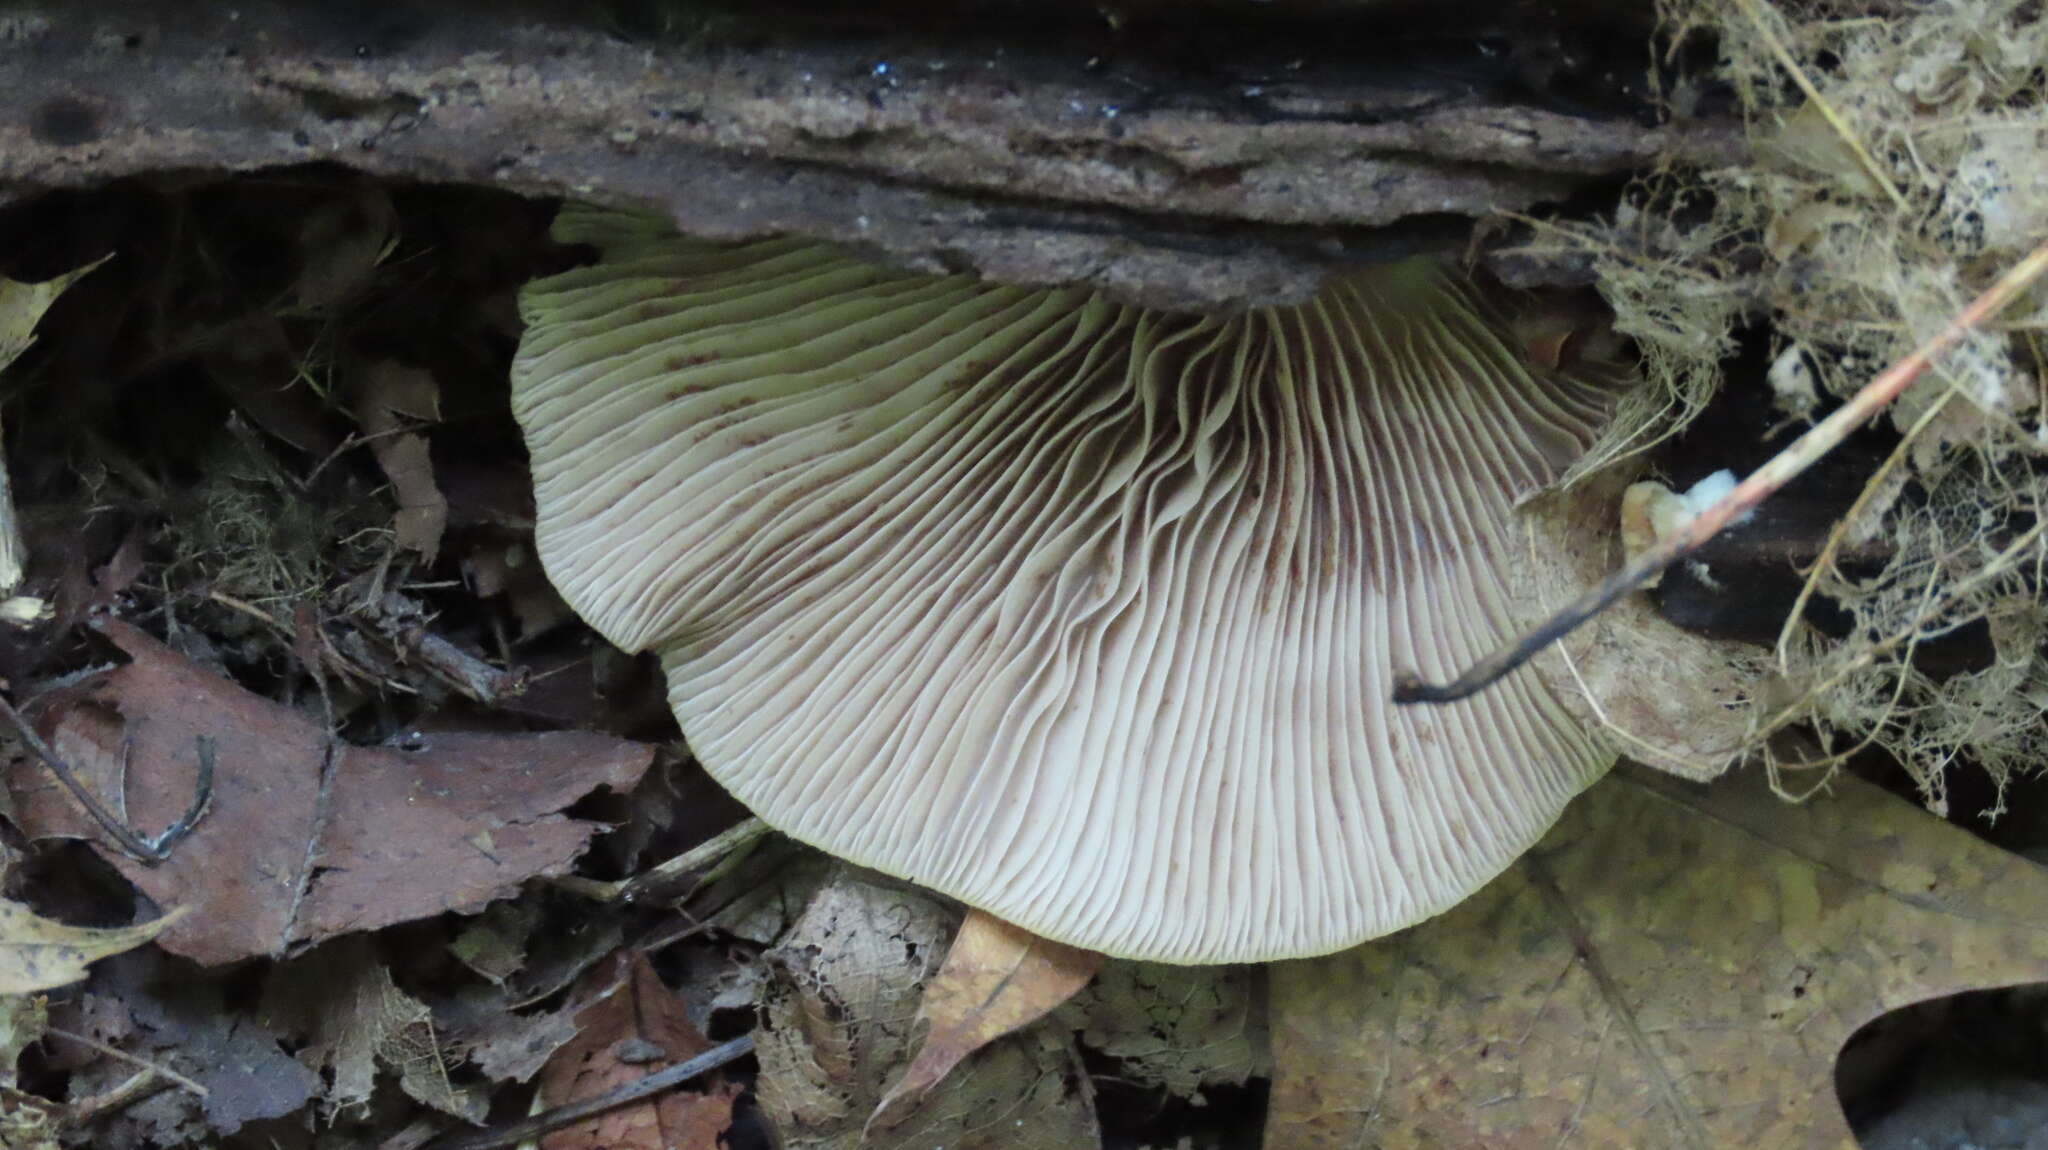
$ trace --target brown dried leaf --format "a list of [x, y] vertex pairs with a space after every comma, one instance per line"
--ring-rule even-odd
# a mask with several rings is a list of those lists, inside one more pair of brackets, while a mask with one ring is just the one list
[[260, 312], [245, 317], [228, 327], [202, 350], [200, 359], [208, 378], [230, 398], [243, 415], [268, 434], [320, 459], [340, 445], [325, 404], [299, 370], [305, 352], [294, 346], [278, 316]]
[[377, 959], [367, 935], [342, 939], [274, 968], [265, 985], [259, 1019], [267, 1026], [300, 1039], [299, 1060], [314, 1070], [327, 1071], [325, 1100], [331, 1112], [364, 1104], [371, 1099], [379, 1066], [397, 1073], [405, 1094], [442, 1112], [480, 1122], [485, 1113], [484, 1098], [453, 1086], [429, 1009], [396, 986], [386, 965]]
[[870, 1123], [891, 1124], [968, 1055], [996, 1039], [1036, 1022], [1088, 984], [1103, 961], [1103, 954], [1044, 939], [979, 910], [970, 910], [953, 940], [942, 968], [925, 988], [918, 1016], [929, 1027], [924, 1043], [904, 1075], [882, 1098]]
[[298, 269], [293, 291], [297, 308], [315, 311], [334, 307], [367, 287], [376, 268], [397, 244], [398, 214], [384, 186], [374, 180], [360, 177], [348, 180], [340, 194], [303, 215], [295, 243]]
[[410, 420], [433, 422], [439, 419], [439, 386], [430, 372], [391, 360], [379, 360], [360, 365], [356, 372], [354, 411], [379, 465], [391, 483], [399, 507], [393, 520], [398, 546], [418, 552], [431, 561], [437, 552], [448, 520], [448, 503], [437, 483], [426, 438], [408, 429]]
[[[1723, 772], [1741, 750], [1753, 720], [1748, 699], [1758, 680], [1753, 647], [1694, 634], [1665, 620], [1645, 595], [1626, 596], [1532, 662], [1532, 668], [1560, 701], [1619, 756], [1625, 756], [1689, 778], [1707, 780]], [[1508, 573], [1528, 600], [1559, 609], [1618, 566], [1617, 510], [1631, 478], [1630, 469], [1617, 467], [1592, 475], [1569, 488], [1539, 494], [1521, 507], [1531, 544], [1508, 565]]]
[[575, 1037], [577, 1004], [571, 1001], [555, 1009], [525, 1013], [515, 1010], [506, 987], [471, 988], [440, 1004], [436, 1016], [447, 1020], [446, 1037], [463, 1055], [465, 1061], [489, 1078], [502, 1081], [526, 1082], [534, 1077], [557, 1050]]
[[[103, 629], [134, 661], [86, 681], [53, 709], [53, 742], [92, 788], [143, 828], [165, 827], [188, 806], [196, 783], [198, 740], [211, 739], [217, 764], [212, 808], [164, 865], [146, 868], [98, 841], [98, 832], [36, 763], [16, 762], [9, 779], [25, 832], [89, 838], [136, 885], [161, 905], [191, 905], [195, 912], [159, 937], [162, 947], [208, 965], [285, 952], [295, 946], [452, 910], [468, 912], [512, 893], [528, 878], [563, 873], [599, 827], [557, 813], [597, 787], [628, 790], [653, 761], [651, 746], [580, 732], [500, 735], [435, 734], [404, 750], [339, 745], [305, 717], [206, 671], [130, 625], [111, 620]], [[133, 745], [124, 771], [123, 741]]]
[[1293, 1148], [1462, 1146], [1611, 1148], [1756, 1146], [1791, 1150], [1854, 1145], [1833, 1090], [1834, 1057], [1850, 1034], [1878, 1015], [1924, 998], [2048, 977], [2048, 934], [2038, 909], [2048, 902], [2048, 874], [1854, 778], [1838, 781], [1835, 795], [1799, 807], [1777, 799], [1753, 773], [1705, 788], [1629, 766], [1600, 783], [1574, 804], [1549, 836], [1510, 871], [1453, 911], [1399, 935], [1326, 958], [1278, 964], [1271, 970], [1275, 1073], [1266, 1144]]
[[[593, 1000], [577, 1013], [578, 1036], [555, 1052], [541, 1073], [540, 1090], [548, 1105], [558, 1106], [600, 1095], [710, 1049], [711, 1045], [688, 1019], [685, 1004], [662, 982], [643, 952], [621, 951], [595, 971], [585, 985], [592, 988]], [[714, 1150], [731, 1122], [732, 1106], [742, 1087], [713, 1074], [701, 1087], [672, 1090], [646, 1102], [616, 1109], [542, 1137], [542, 1150]]]
[[130, 530], [105, 564], [94, 570], [92, 580], [101, 602], [112, 602], [114, 598], [128, 590], [145, 572], [147, 535], [139, 526]]
[[815, 896], [781, 943], [765, 956], [769, 974], [756, 1049], [761, 1068], [756, 1095], [787, 1150], [924, 1150], [940, 1144], [952, 1150], [1085, 1150], [1101, 1140], [1070, 1029], [1049, 1023], [997, 1040], [974, 1054], [890, 1128], [863, 1132], [864, 1120], [878, 1106], [884, 1087], [911, 1059], [914, 1024], [923, 988], [936, 974], [952, 928], [952, 913], [932, 897], [839, 871]]

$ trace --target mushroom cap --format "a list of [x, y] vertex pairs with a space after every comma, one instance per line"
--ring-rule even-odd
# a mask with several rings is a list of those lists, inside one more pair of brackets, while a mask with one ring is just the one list
[[597, 246], [601, 261], [530, 285], [522, 305], [529, 326], [514, 367], [514, 406], [532, 454], [541, 560], [570, 605], [621, 648], [659, 652], [682, 731], [706, 770], [773, 826], [831, 853], [944, 892], [1050, 938], [1126, 957], [1175, 962], [1250, 961], [1328, 953], [1444, 911], [1511, 863], [1613, 759], [1539, 679], [1525, 674], [1448, 707], [1398, 708], [1389, 703], [1396, 668], [1447, 677], [1543, 613], [1515, 590], [1526, 545], [1514, 509], [1583, 451], [1609, 407], [1604, 388], [1529, 369], [1475, 290], [1431, 259], [1373, 268], [1332, 283], [1312, 302], [1227, 316], [1166, 314], [1123, 305], [1086, 290], [1026, 288], [890, 269], [806, 240], [712, 243], [675, 236], [661, 220], [573, 207], [557, 222], [557, 238]]

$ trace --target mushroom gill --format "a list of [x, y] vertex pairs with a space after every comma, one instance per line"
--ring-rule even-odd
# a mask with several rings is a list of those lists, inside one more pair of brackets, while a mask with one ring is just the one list
[[1395, 668], [1450, 675], [1541, 612], [1523, 599], [1517, 502], [1555, 479], [1590, 441], [1610, 399], [1602, 388], [1527, 367], [1476, 291], [1438, 263], [1421, 259], [1351, 274], [1306, 304], [1217, 316], [1147, 312], [1081, 289], [1032, 289], [892, 270], [808, 241], [715, 243], [683, 238], [647, 218], [570, 207], [556, 235], [600, 249], [601, 261], [529, 286], [513, 397], [533, 458], [540, 554], [553, 581], [580, 615], [623, 649], [658, 651], [687, 741], [709, 772], [772, 825], [834, 854], [937, 889], [1045, 936], [1122, 956], [1181, 962], [1258, 960], [1328, 952], [1429, 917], [1482, 885], [1532, 842], [1612, 758], [1537, 677], [1521, 676], [1448, 708], [1390, 706]]

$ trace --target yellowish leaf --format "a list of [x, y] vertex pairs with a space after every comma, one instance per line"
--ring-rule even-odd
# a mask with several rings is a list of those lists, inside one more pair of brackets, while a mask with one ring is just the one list
[[0, 995], [23, 994], [56, 988], [83, 978], [90, 962], [145, 944], [184, 913], [183, 907], [148, 923], [116, 929], [73, 927], [39, 917], [23, 904], [0, 899]]
[[61, 1105], [47, 1099], [8, 1087], [0, 1087], [0, 1146], [12, 1150], [61, 1150], [57, 1135], [62, 1127], [57, 1114]]
[[1849, 1035], [1881, 1014], [1924, 998], [2048, 977], [2048, 872], [1855, 779], [1838, 781], [1831, 796], [1801, 806], [1782, 802], [1752, 773], [1704, 787], [1625, 767], [1581, 797], [1538, 848], [1464, 905], [1407, 932], [1326, 958], [1275, 965], [1271, 982], [1275, 1071], [1266, 1143], [1291, 1149], [1443, 1146], [1619, 1148], [1747, 1146], [1807, 1150], [1855, 1145], [1833, 1091], [1835, 1056]]
[[0, 995], [0, 1089], [17, 1087], [18, 1060], [23, 1051], [43, 1039], [47, 1028], [47, 999], [44, 995]]
[[34, 342], [34, 329], [51, 304], [71, 285], [110, 259], [111, 255], [47, 281], [36, 283], [21, 283], [0, 277], [0, 369], [3, 369]]
[[913, 1104], [948, 1074], [963, 1058], [990, 1042], [1039, 1020], [1089, 983], [1103, 960], [1102, 954], [1045, 939], [978, 910], [971, 910], [954, 939], [941, 969], [925, 990], [919, 1015], [929, 1026], [923, 1045], [902, 1078], [884, 1095], [871, 1121], [889, 1122], [886, 1116], [900, 1105]]

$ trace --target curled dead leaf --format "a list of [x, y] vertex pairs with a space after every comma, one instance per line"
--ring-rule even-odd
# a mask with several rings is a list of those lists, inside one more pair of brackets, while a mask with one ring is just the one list
[[953, 940], [940, 971], [925, 988], [918, 1016], [928, 1028], [923, 1044], [902, 1077], [884, 1094], [869, 1123], [890, 1126], [968, 1055], [1000, 1037], [1032, 1024], [1065, 1002], [1091, 981], [1105, 957], [1099, 953], [1045, 939], [979, 910], [970, 910]]
[[389, 360], [379, 360], [360, 365], [356, 371], [354, 410], [375, 459], [391, 483], [399, 507], [393, 519], [397, 546], [416, 551], [431, 561], [437, 553], [448, 521], [448, 502], [439, 487], [426, 438], [411, 428], [417, 423], [431, 423], [439, 420], [439, 385], [428, 371]]

